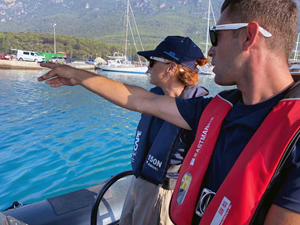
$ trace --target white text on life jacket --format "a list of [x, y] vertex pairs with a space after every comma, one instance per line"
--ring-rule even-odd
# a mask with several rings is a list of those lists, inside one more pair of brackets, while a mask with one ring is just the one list
[[193, 166], [196, 158], [199, 152], [203, 145], [205, 140], [210, 127], [212, 120], [213, 122], [214, 117], [213, 116], [202, 132], [197, 146], [196, 150], [192, 159], [191, 160], [190, 165]]
[[157, 171], [159, 167], [160, 168], [162, 166], [162, 162], [154, 157], [150, 154], [149, 155], [147, 161], [148, 166], [149, 166], [153, 169]]
[[137, 131], [136, 135], [136, 139], [134, 143], [134, 146], [132, 156], [132, 160], [130, 161], [134, 162], [134, 159], [136, 155], [138, 147], [138, 144], [140, 140], [140, 137], [142, 133], [142, 131]]

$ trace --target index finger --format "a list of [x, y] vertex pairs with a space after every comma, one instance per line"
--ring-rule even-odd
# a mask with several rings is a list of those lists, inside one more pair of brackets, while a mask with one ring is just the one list
[[48, 80], [50, 78], [57, 76], [56, 71], [53, 69], [51, 70], [47, 73], [37, 78], [39, 79], [36, 80], [41, 81]]
[[56, 68], [58, 65], [53, 63], [40, 63], [41, 68], [42, 67], [46, 67], [52, 69]]

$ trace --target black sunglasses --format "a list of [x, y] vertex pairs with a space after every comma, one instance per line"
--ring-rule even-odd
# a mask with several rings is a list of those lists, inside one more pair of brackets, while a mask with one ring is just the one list
[[156, 61], [152, 59], [148, 59], [149, 63], [149, 67], [151, 67], [151, 69], [154, 65]]
[[[210, 35], [210, 39], [212, 44], [212, 46], [217, 46], [218, 42], [218, 38], [219, 34], [215, 31], [220, 30], [237, 30], [248, 26], [248, 23], [234, 23], [230, 24], [226, 24], [218, 25], [210, 27], [209, 31]], [[259, 30], [262, 35], [266, 38], [268, 38], [272, 37], [272, 34], [263, 28], [261, 27], [259, 27]]]
[[210, 30], [209, 32], [210, 36], [210, 38], [212, 46], [217, 46], [218, 42], [218, 38], [219, 34], [214, 30]]
[[168, 64], [172, 62], [168, 60], [163, 58], [151, 56], [149, 59], [146, 59], [149, 61], [149, 65], [148, 66], [152, 68], [154, 65], [156, 61], [162, 62], [166, 64]]

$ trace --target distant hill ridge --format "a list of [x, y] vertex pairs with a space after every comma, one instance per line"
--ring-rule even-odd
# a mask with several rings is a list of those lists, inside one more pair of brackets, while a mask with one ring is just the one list
[[[1, 10], [0, 17], [0, 31], [22, 32], [53, 33], [53, 23], [57, 23], [56, 30], [56, 34], [87, 38], [108, 43], [113, 43], [120, 42], [124, 37], [124, 30], [123, 28], [126, 5], [126, 0], [47, 0], [1, 0], [0, 5]], [[142, 39], [145, 44], [157, 43], [157, 41], [168, 35], [188, 35], [200, 42], [205, 42], [207, 21], [205, 19], [208, 7], [208, 0], [132, 0], [130, 1]], [[219, 14], [219, 10], [223, 0], [213, 0], [212, 3], [217, 17]]]
[[[126, 6], [126, 0], [26, 0], [0, 0], [0, 31], [21, 32], [53, 33], [53, 24], [56, 23], [56, 34], [86, 38], [102, 42], [121, 45], [124, 38], [124, 18]], [[206, 32], [208, 0], [130, 0], [131, 4], [143, 43], [147, 45], [153, 45], [159, 43], [166, 35], [182, 35], [189, 36], [198, 44], [206, 42]], [[219, 19], [219, 13], [223, 0], [212, 0], [215, 16]], [[300, 0], [296, 0], [297, 4], [299, 5]]]

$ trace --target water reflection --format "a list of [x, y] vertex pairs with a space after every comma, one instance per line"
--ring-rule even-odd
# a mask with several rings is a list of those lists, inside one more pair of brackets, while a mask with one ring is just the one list
[[[73, 87], [52, 88], [45, 84], [37, 81], [38, 77], [45, 74], [48, 70], [0, 70], [0, 185], [0, 210], [8, 207], [15, 200], [33, 202], [97, 184], [117, 173], [130, 168], [130, 160], [136, 127], [141, 114], [120, 108], [79, 86]], [[111, 79], [139, 86], [148, 89], [154, 86], [149, 83], [149, 79], [146, 75], [134, 74], [125, 74], [109, 72], [105, 73], [100, 74]], [[199, 76], [200, 85], [209, 89], [211, 96], [229, 87], [221, 87], [215, 84], [213, 76]], [[100, 71], [91, 71], [97, 74]]]

